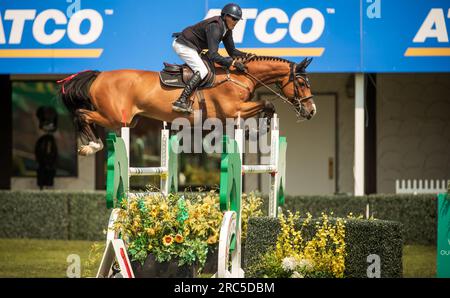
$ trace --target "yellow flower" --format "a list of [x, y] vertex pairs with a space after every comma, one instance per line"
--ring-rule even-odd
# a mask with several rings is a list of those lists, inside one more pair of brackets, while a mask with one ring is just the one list
[[158, 213], [158, 211], [156, 207], [153, 207], [151, 211], [150, 210], [150, 215], [153, 217], [157, 217]]
[[218, 235], [219, 234], [215, 233], [214, 234], [210, 236], [207, 240], [207, 243], [211, 245], [212, 244], [213, 244], [217, 243], [218, 239]]
[[173, 242], [173, 237], [170, 235], [165, 235], [163, 238], [163, 244], [166, 246], [170, 246]]
[[180, 243], [182, 243], [184, 240], [183, 236], [181, 234], [177, 234], [175, 237], [175, 242]]
[[147, 228], [146, 231], [149, 236], [154, 236], [156, 232], [155, 229], [151, 228]]
[[163, 202], [162, 204], [161, 202], [160, 209], [163, 211], [167, 211], [168, 210], [168, 206], [167, 203]]

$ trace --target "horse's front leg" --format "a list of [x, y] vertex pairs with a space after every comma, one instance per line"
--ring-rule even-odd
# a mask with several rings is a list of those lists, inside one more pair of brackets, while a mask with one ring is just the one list
[[[271, 101], [267, 100], [259, 100], [261, 101], [251, 102], [245, 102], [241, 104], [241, 115], [244, 119], [258, 115], [259, 116], [261, 112], [263, 113], [261, 118], [266, 119], [267, 129], [268, 131], [269, 129], [271, 124], [271, 120], [276, 111], [275, 112], [275, 107]], [[242, 110], [243, 110], [247, 111], [243, 113]]]
[[[274, 111], [274, 108], [272, 104], [273, 109], [270, 108], [270, 104], [268, 107], [266, 100], [261, 100], [259, 101], [245, 102], [241, 103], [240, 108], [240, 114], [241, 118], [246, 119], [256, 116], [259, 116], [261, 112], [264, 112], [265, 116], [267, 116], [267, 113], [270, 113], [270, 111]], [[270, 118], [268, 118], [267, 123], [267, 129], [262, 131], [264, 135], [269, 129], [270, 125]], [[245, 133], [246, 139], [248, 139], [250, 134], [251, 134], [249, 130], [246, 130]], [[254, 130], [259, 131], [257, 130], [259, 129], [255, 128], [251, 130]], [[260, 125], [259, 123], [258, 126]]]
[[[259, 101], [255, 101], [243, 102], [240, 104], [238, 112], [240, 112], [240, 117], [244, 119], [250, 118], [255, 116], [265, 109], [265, 101], [261, 100]], [[237, 117], [238, 115], [234, 116]]]
[[267, 126], [270, 127], [271, 121], [276, 111], [275, 112], [275, 107], [271, 101], [267, 100], [265, 100], [265, 106], [263, 112], [264, 112], [263, 117], [267, 119]]

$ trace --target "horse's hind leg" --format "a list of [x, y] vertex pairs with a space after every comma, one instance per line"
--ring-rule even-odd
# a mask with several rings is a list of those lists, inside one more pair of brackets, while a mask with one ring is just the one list
[[[104, 146], [102, 141], [97, 135], [95, 131], [94, 124], [97, 124], [103, 127], [114, 129], [116, 129], [118, 124], [119, 128], [121, 123], [115, 123], [108, 119], [104, 117], [99, 113], [95, 111], [91, 111], [82, 109], [75, 111], [79, 116], [81, 120], [79, 124], [82, 132], [80, 138], [82, 145], [78, 149], [78, 154], [85, 156], [93, 154], [103, 149]], [[83, 140], [83, 137], [87, 138], [87, 140]]]

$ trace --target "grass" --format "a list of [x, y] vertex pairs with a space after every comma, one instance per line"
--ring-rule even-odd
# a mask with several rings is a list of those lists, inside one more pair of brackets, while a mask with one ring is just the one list
[[[94, 277], [96, 273], [104, 246], [104, 242], [80, 241], [45, 240], [23, 239], [0, 239], [0, 277], [45, 277], [62, 278], [67, 277], [67, 269], [74, 262], [68, 263], [66, 258], [72, 254], [80, 256], [81, 277]], [[435, 277], [436, 259], [436, 247], [432, 246], [408, 245], [403, 248], [403, 277]]]
[[[89, 241], [74, 241], [52, 240], [16, 239], [0, 239], [0, 277], [39, 277], [62, 278], [67, 277], [67, 269], [74, 261], [67, 262], [68, 256], [72, 254], [78, 255], [80, 259], [81, 276], [84, 277], [94, 276], [98, 267], [98, 262], [86, 265], [89, 260], [89, 253], [93, 244], [100, 244]], [[102, 241], [101, 245], [104, 245]]]
[[436, 274], [436, 246], [410, 245], [405, 245], [403, 248], [403, 277], [408, 278], [418, 277], [427, 278], [434, 278]]

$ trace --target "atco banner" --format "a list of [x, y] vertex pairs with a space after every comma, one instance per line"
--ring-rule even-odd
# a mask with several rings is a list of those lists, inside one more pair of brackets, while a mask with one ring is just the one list
[[[297, 62], [306, 57], [315, 57], [309, 71], [314, 72], [450, 72], [450, 47], [447, 27], [450, 22], [450, 2], [445, 0], [424, 1], [352, 0], [279, 0], [273, 1], [243, 0], [236, 2], [242, 7], [244, 18], [233, 31], [234, 40], [238, 48], [261, 55], [280, 56]], [[71, 73], [86, 69], [109, 70], [127, 68], [150, 70], [160, 70], [163, 61], [181, 62], [172, 49], [172, 34], [207, 17], [220, 14], [220, 10], [228, 1], [218, 0], [170, 1], [106, 0], [48, 0], [44, 1], [26, 0], [0, 0], [0, 73], [11, 74], [32, 73], [36, 74], [57, 73]]]

